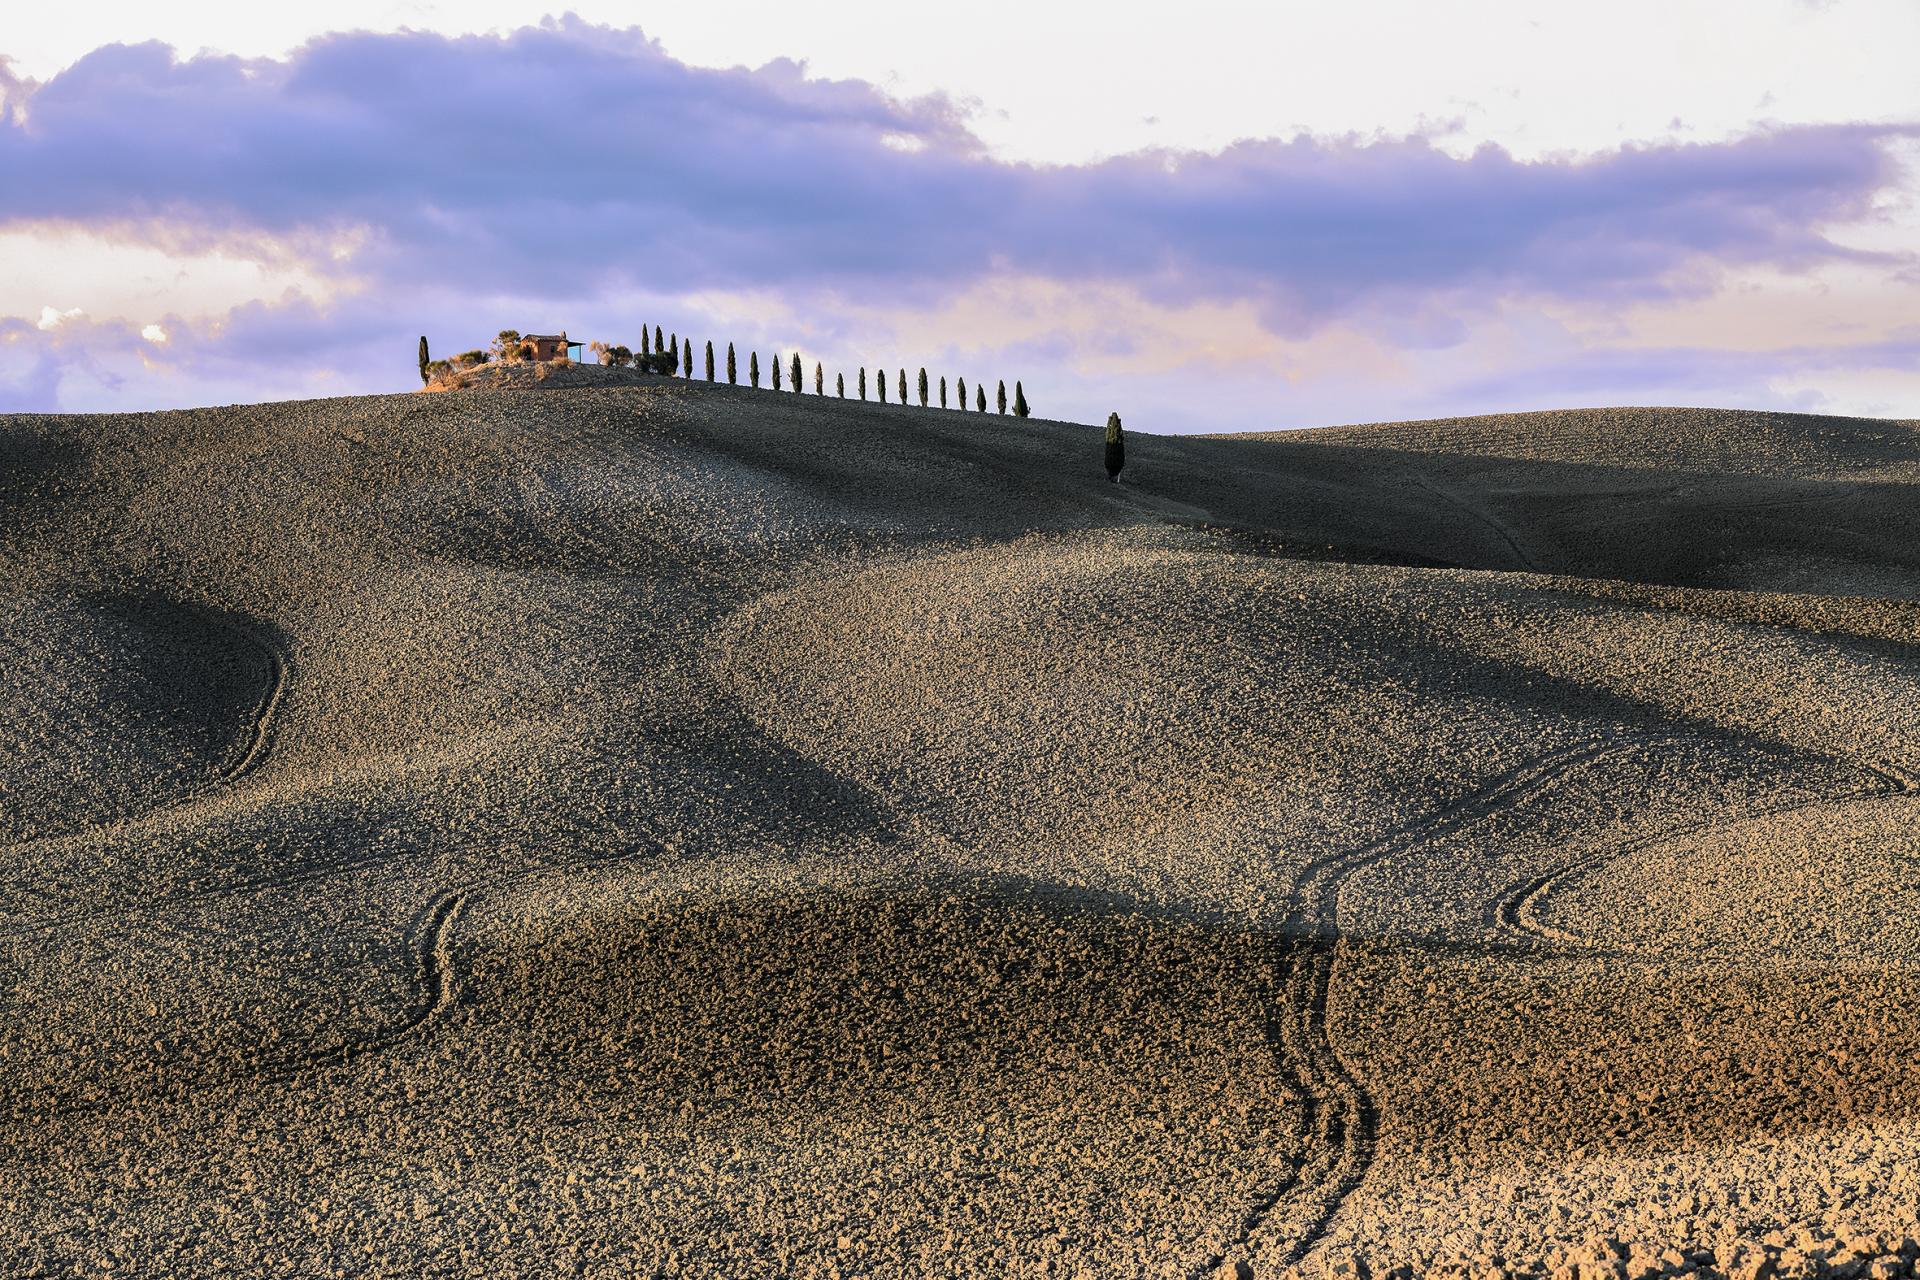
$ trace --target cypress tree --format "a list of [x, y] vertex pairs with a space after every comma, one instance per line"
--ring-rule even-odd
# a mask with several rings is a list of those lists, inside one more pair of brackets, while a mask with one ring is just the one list
[[757, 351], [750, 352], [750, 364], [749, 375], [752, 388], [758, 389], [760, 382], [760, 372]]
[[921, 407], [925, 408], [929, 406], [929, 382], [927, 372], [923, 366], [918, 373], [917, 391]]
[[650, 355], [652, 350], [651, 343], [651, 337], [649, 329], [643, 325], [642, 328], [642, 344], [641, 351], [643, 355]]
[[997, 408], [999, 414], [1004, 415], [1008, 412], [1008, 401], [1003, 379], [998, 383], [997, 396]]
[[803, 393], [804, 387], [804, 379], [802, 362], [799, 354], [796, 350], [792, 357], [791, 366], [791, 380], [794, 393], [799, 394]]
[[943, 374], [939, 379], [939, 391], [940, 405], [942, 409], [948, 408], [947, 385], [947, 378]]
[[883, 370], [876, 370], [875, 382], [879, 401], [884, 404], [887, 400], [887, 380]]
[[957, 381], [958, 405], [960, 411], [965, 412], [968, 406], [967, 390], [964, 377], [959, 377]]
[[711, 340], [707, 340], [705, 346], [705, 368], [706, 380], [711, 383], [716, 381], [715, 351]]
[[836, 373], [836, 393], [839, 398], [845, 398], [845, 389], [844, 374]]
[[663, 333], [661, 327], [656, 325], [653, 331], [653, 348], [655, 352], [665, 354], [665, 342]]
[[782, 376], [782, 362], [776, 351], [771, 367], [771, 373], [772, 389], [777, 392], [783, 390]]
[[729, 385], [737, 385], [737, 364], [734, 346], [730, 341], [727, 348], [726, 369]]
[[860, 400], [865, 401], [867, 398], [867, 372], [863, 366], [858, 369], [858, 395]]
[[815, 372], [815, 395], [824, 395], [824, 380], [823, 367], [822, 363], [817, 361]]
[[1013, 411], [1016, 416], [1024, 419], [1028, 417], [1030, 412], [1029, 407], [1025, 399], [1022, 384], [1017, 379]]
[[1117, 478], [1124, 466], [1124, 444], [1121, 419], [1117, 413], [1110, 413], [1106, 426], [1104, 452], [1105, 468], [1111, 482], [1117, 483]]
[[430, 362], [429, 347], [427, 337], [423, 335], [419, 338], [418, 355], [419, 373], [424, 386], [429, 380], [428, 367]]
[[908, 394], [905, 370], [901, 368], [898, 373], [898, 383], [899, 403], [904, 406], [908, 404]]
[[985, 413], [987, 409], [987, 404], [984, 389], [984, 383], [976, 385], [976, 395], [977, 411], [981, 413]]
[[686, 378], [690, 379], [694, 378], [694, 355], [690, 338], [683, 343], [684, 358], [683, 371]]
[[664, 349], [674, 361], [670, 373], [679, 373], [680, 342], [677, 333], [670, 335], [670, 346]]

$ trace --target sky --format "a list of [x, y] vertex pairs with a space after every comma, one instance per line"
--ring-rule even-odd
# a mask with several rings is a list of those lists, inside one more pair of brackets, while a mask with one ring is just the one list
[[1038, 415], [1164, 431], [1247, 430], [1600, 404], [1697, 404], [1920, 418], [1920, 2], [1899, 0], [1613, 3], [1189, 3], [1149, 7], [986, 0], [966, 6], [579, 3], [547, 15], [524, 3], [158, 6], [102, 0], [79, 23], [51, 5], [8, 16], [0, 48], [0, 412], [132, 410], [407, 389], [422, 332], [439, 355], [480, 346], [500, 327], [635, 343], [642, 323], [764, 354], [797, 350], [832, 373], [876, 366], [1024, 385]]

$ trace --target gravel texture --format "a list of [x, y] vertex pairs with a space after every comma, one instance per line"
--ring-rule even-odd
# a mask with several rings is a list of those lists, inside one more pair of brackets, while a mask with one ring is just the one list
[[1130, 436], [1121, 484], [1106, 482], [1099, 428], [578, 371], [536, 385], [119, 416], [0, 416], [0, 1273], [31, 1275], [1151, 1276], [1889, 1280], [1914, 1274], [1920, 1212], [1920, 424], [1698, 410], [1590, 410], [1211, 439]]

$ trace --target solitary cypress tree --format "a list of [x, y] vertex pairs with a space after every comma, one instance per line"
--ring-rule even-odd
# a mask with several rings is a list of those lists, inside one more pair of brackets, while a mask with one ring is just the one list
[[771, 367], [771, 373], [772, 389], [777, 392], [783, 390], [782, 377], [782, 362], [776, 351]]
[[899, 402], [904, 406], [908, 404], [908, 394], [905, 370], [901, 368], [898, 374], [898, 384]]
[[867, 372], [863, 366], [858, 369], [858, 395], [860, 400], [865, 401], [867, 397]]
[[649, 329], [643, 325], [642, 328], [642, 345], [641, 350], [643, 355], [647, 355], [651, 354], [651, 337]]
[[985, 413], [987, 409], [987, 404], [984, 389], [984, 383], [976, 385], [976, 399], [977, 411], [981, 413]]
[[845, 398], [845, 387], [844, 374], [836, 373], [836, 393], [839, 398]]
[[1013, 409], [1014, 414], [1023, 419], [1029, 416], [1029, 407], [1025, 399], [1021, 383], [1017, 379]]
[[964, 377], [959, 377], [957, 381], [958, 407], [963, 413], [968, 406], [967, 389]]
[[887, 400], [887, 381], [884, 370], [876, 370], [875, 382], [879, 401], [884, 404]]
[[929, 406], [929, 382], [927, 372], [923, 366], [918, 373], [918, 383], [917, 387], [920, 404], [924, 408]]
[[947, 379], [943, 374], [939, 379], [939, 392], [940, 406], [944, 409], [948, 408], [947, 385]]
[[419, 338], [418, 355], [419, 373], [424, 386], [429, 380], [428, 367], [430, 362], [429, 347], [427, 337], [423, 335]]
[[997, 396], [998, 414], [1005, 415], [1008, 410], [1008, 401], [1003, 379], [998, 383]]
[[655, 352], [664, 354], [666, 350], [664, 342], [664, 336], [661, 327], [656, 325], [653, 331], [653, 348]]
[[716, 381], [716, 372], [715, 353], [712, 341], [707, 339], [705, 346], [705, 368], [706, 380], [711, 383]]
[[791, 364], [791, 379], [793, 390], [796, 395], [804, 392], [804, 379], [802, 362], [799, 354], [796, 350], [792, 357]]
[[760, 382], [760, 370], [756, 351], [750, 353], [750, 362], [749, 375], [752, 388], [758, 389]]
[[1121, 419], [1117, 413], [1110, 413], [1106, 426], [1104, 452], [1105, 467], [1110, 481], [1117, 483], [1117, 478], [1124, 466], [1124, 444]]
[[684, 359], [683, 366], [684, 376], [689, 379], [694, 378], [694, 354], [690, 338], [683, 342]]
[[737, 385], [737, 364], [734, 346], [730, 341], [727, 348], [726, 369], [729, 385]]
[[815, 395], [824, 395], [824, 376], [822, 363], [817, 361], [815, 372]]

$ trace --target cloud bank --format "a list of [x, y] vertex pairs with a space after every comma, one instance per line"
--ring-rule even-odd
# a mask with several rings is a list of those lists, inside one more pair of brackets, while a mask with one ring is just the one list
[[[793, 62], [715, 71], [680, 64], [642, 34], [565, 21], [502, 36], [332, 35], [279, 60], [178, 56], [164, 45], [106, 46], [42, 84], [10, 86], [11, 119], [0, 123], [0, 230], [73, 228], [183, 254], [220, 252], [293, 263], [326, 294], [239, 300], [228, 314], [104, 316], [0, 334], [0, 394], [47, 399], [47, 364], [139, 367], [246, 388], [233, 351], [212, 371], [204, 342], [139, 343], [147, 323], [186, 337], [247, 331], [265, 393], [284, 387], [265, 367], [284, 352], [305, 352], [340, 390], [403, 388], [413, 335], [439, 324], [447, 348], [473, 345], [502, 324], [533, 329], [544, 315], [617, 338], [643, 318], [686, 330], [731, 322], [742, 339], [803, 344], [854, 364], [867, 348], [886, 361], [1050, 356], [1067, 365], [1115, 340], [1066, 328], [1006, 340], [991, 316], [919, 356], [892, 347], [902, 317], [946, 309], [996, 282], [1009, 297], [1071, 288], [1117, 292], [1162, 326], [1195, 309], [1241, 308], [1249, 324], [1310, 365], [1316, 336], [1359, 328], [1386, 352], [1472, 347], [1475, 329], [1534, 303], [1604, 309], [1700, 297], [1749, 267], [1803, 275], [1841, 268], [1897, 280], [1913, 257], [1849, 247], [1832, 229], [1872, 219], [1905, 179], [1896, 152], [1913, 129], [1843, 124], [1776, 130], [1725, 143], [1631, 147], [1595, 158], [1522, 162], [1493, 146], [1458, 159], [1417, 138], [1251, 139], [1215, 153], [1144, 152], [1084, 166], [1011, 165], [988, 154], [947, 99], [896, 100], [864, 82], [815, 80]], [[1513, 386], [1551, 400], [1544, 371], [1607, 360], [1566, 349], [1511, 372]], [[1905, 349], [1910, 334], [1866, 334], [1853, 344], [1869, 367]], [[1459, 381], [1482, 398], [1503, 384], [1495, 366]], [[1281, 402], [1296, 367], [1237, 370], [1271, 379]], [[51, 296], [20, 312], [28, 320], [72, 304]], [[1189, 381], [1215, 363], [1198, 334]], [[1066, 367], [1060, 385], [1088, 383], [1087, 368]], [[1414, 401], [1447, 388], [1405, 386]]]

